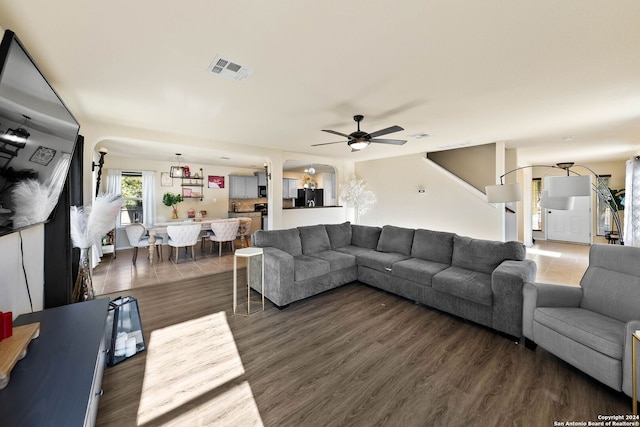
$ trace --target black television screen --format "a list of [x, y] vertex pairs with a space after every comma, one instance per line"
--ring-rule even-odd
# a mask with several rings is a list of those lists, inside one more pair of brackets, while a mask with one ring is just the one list
[[23, 45], [12, 31], [6, 30], [0, 46], [0, 236], [29, 226], [47, 221], [53, 212], [65, 183], [79, 130], [78, 123], [39, 69]]

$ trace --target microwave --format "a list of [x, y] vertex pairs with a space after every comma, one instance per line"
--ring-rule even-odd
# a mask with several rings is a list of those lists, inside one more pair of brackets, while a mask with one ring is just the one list
[[265, 186], [258, 186], [258, 197], [267, 197], [267, 187]]

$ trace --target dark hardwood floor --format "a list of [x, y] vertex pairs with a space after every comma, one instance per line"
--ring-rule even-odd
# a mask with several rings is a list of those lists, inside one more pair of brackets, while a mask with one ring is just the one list
[[630, 413], [630, 398], [604, 386], [540, 348], [533, 352], [490, 330], [362, 284], [347, 285], [278, 310], [268, 302], [265, 311], [249, 316], [231, 314], [232, 277], [230, 272], [130, 290], [120, 293], [138, 298], [148, 350], [105, 371], [97, 425], [142, 426], [160, 425], [281, 426], [553, 426], [555, 421], [598, 421], [598, 415]]

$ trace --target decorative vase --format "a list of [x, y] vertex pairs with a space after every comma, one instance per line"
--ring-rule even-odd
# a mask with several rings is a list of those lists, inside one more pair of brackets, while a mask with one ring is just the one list
[[94, 287], [93, 289], [89, 257], [89, 248], [80, 248], [80, 256], [78, 273], [72, 295], [72, 302], [79, 302], [91, 300], [95, 299]]
[[172, 208], [172, 219], [178, 219], [178, 213], [177, 208], [178, 207], [174, 206]]

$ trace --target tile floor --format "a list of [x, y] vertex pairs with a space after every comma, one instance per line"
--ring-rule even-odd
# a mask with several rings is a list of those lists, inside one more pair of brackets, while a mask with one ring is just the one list
[[527, 249], [527, 258], [533, 260], [537, 266], [537, 272], [536, 281], [545, 283], [564, 284], [568, 285], [579, 286], [579, 282], [588, 266], [589, 245], [542, 241], [537, 241], [533, 246]]
[[[104, 255], [100, 264], [93, 269], [92, 276], [95, 292], [99, 295], [168, 282], [173, 282], [188, 278], [232, 270], [234, 257], [227, 244], [223, 246], [222, 257], [218, 256], [218, 246], [211, 255], [210, 251], [210, 242], [207, 242], [205, 252], [201, 251], [200, 245], [196, 245], [195, 262], [191, 260], [190, 249], [186, 255], [184, 249], [181, 249], [180, 262], [176, 264], [174, 260], [168, 260], [169, 249], [167, 245], [162, 246], [163, 260], [155, 258], [153, 265], [149, 264], [148, 249], [139, 249], [136, 265], [132, 265], [132, 249], [118, 250], [115, 259], [112, 254]], [[245, 266], [244, 261], [241, 257], [238, 261], [238, 266]], [[236, 249], [241, 248], [238, 240], [235, 245]]]
[[[182, 252], [180, 262], [168, 261], [168, 246], [163, 246], [164, 261], [157, 260], [150, 266], [147, 251], [140, 249], [135, 267], [132, 263], [132, 250], [119, 250], [115, 258], [111, 255], [105, 255], [100, 263], [93, 271], [93, 284], [97, 294], [103, 294], [122, 291], [133, 288], [146, 286], [198, 276], [233, 270], [233, 255], [226, 246], [222, 257], [218, 257], [217, 249], [210, 255], [208, 243], [204, 254], [199, 246], [196, 249], [196, 261], [194, 262]], [[527, 257], [535, 262], [538, 268], [536, 282], [555, 283], [577, 286], [588, 265], [589, 246], [585, 245], [538, 241], [532, 247], [527, 249]], [[244, 266], [244, 259], [239, 259], [239, 266]], [[240, 247], [236, 241], [236, 248]]]

